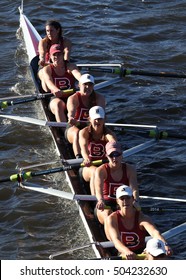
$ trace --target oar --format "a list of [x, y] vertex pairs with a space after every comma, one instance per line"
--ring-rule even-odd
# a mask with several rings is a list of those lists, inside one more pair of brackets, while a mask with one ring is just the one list
[[[160, 139], [158, 140], [164, 139], [171, 138], [175, 139], [186, 140], [186, 135], [182, 134], [179, 133], [181, 132], [177, 132], [161, 131], [160, 131], [157, 126], [156, 129], [146, 130], [141, 131], [134, 129], [129, 129], [125, 127], [128, 127], [124, 125], [118, 126], [120, 125], [109, 124], [109, 126], [113, 126], [113, 130], [115, 131], [126, 133], [138, 135], [146, 137], [155, 138]], [[138, 127], [134, 125], [134, 127], [132, 128]], [[131, 128], [133, 127], [131, 126], [130, 126]], [[145, 127], [146, 126], [142, 127], [145, 128]], [[139, 127], [140, 129], [140, 126]]]
[[[21, 182], [25, 180], [30, 179], [30, 178], [42, 175], [46, 175], [55, 173], [60, 172], [71, 170], [75, 168], [85, 167], [84, 163], [75, 163], [73, 164], [56, 168], [34, 172], [30, 171], [25, 172], [21, 172], [17, 174], [14, 174], [8, 177], [1, 179], [0, 178], [0, 183], [5, 182], [11, 181], [14, 182], [16, 181]], [[92, 161], [91, 165], [100, 165], [103, 163], [108, 162], [107, 158], [102, 160]]]
[[[75, 247], [64, 251], [60, 251], [52, 254], [49, 256], [49, 259], [53, 259], [53, 258], [63, 254], [69, 253], [86, 248], [87, 248], [93, 245], [99, 246], [103, 248], [109, 248], [114, 247], [114, 243], [111, 241], [105, 241], [103, 242], [92, 242], [88, 244], [81, 246]], [[186, 222], [169, 230], [161, 234], [164, 236], [164, 238], [168, 240], [169, 239], [185, 231], [186, 231]], [[150, 239], [153, 237], [149, 236], [145, 238], [146, 243], [149, 239]]]
[[24, 122], [37, 125], [41, 126], [45, 126], [60, 127], [66, 127], [67, 123], [65, 122], [53, 122], [42, 120], [41, 120], [34, 118], [18, 116], [10, 115], [0, 115], [0, 117], [1, 117], [14, 120], [21, 122]]
[[[0, 100], [0, 108], [3, 109], [7, 108], [9, 106], [25, 103], [27, 103], [33, 101], [40, 100], [44, 99], [48, 97], [52, 97], [53, 95], [54, 94], [50, 93], [40, 94], [40, 93], [36, 95], [24, 96], [26, 97], [22, 96], [16, 97], [11, 97], [12, 100], [11, 101], [9, 97], [7, 100], [1, 99]], [[72, 89], [68, 89], [70, 90], [65, 90], [63, 91], [64, 95], [65, 96], [73, 93], [75, 91]], [[15, 100], [15, 98], [19, 99], [20, 100]]]
[[[126, 260], [126, 257], [122, 256], [109, 256], [111, 257], [100, 258], [90, 259], [93, 260]], [[144, 260], [146, 256], [146, 254], [137, 254], [136, 257], [137, 255], [137, 260]]]
[[[185, 140], [186, 139], [186, 135], [181, 135], [178, 133], [174, 133], [166, 131], [159, 131], [158, 127], [156, 126], [148, 125], [128, 124], [109, 123], [105, 123], [106, 126], [110, 126], [114, 128], [112, 130], [120, 132], [124, 131], [126, 133], [128, 132], [138, 134], [143, 136], [147, 136], [153, 138], [161, 139], [172, 138]], [[58, 127], [66, 127], [68, 123], [64, 122], [48, 121], [34, 118], [18, 116], [14, 115], [7, 115], [1, 114], [0, 117], [28, 123], [37, 125], [41, 126]], [[143, 129], [149, 128], [153, 128], [153, 129], [146, 131], [129, 130], [128, 127], [133, 128], [145, 128]]]
[[[164, 237], [164, 238], [168, 240], [169, 239], [182, 233], [185, 231], [186, 231], [186, 222], [182, 223], [182, 224], [175, 227], [167, 231], [162, 234]], [[147, 241], [152, 238], [149, 235], [147, 238], [146, 236], [146, 241]]]
[[95, 196], [83, 194], [75, 194], [59, 190], [51, 188], [39, 186], [35, 184], [26, 182], [26, 184], [20, 183], [20, 187], [24, 189], [30, 190], [46, 194], [54, 196], [61, 198], [66, 199], [73, 201], [81, 200], [84, 201], [95, 201], [97, 200]]
[[162, 77], [179, 78], [186, 78], [186, 74], [185, 73], [167, 72], [163, 71], [159, 72], [155, 72], [140, 70], [134, 70], [126, 69], [122, 67], [118, 67], [112, 68], [113, 67], [108, 68], [104, 67], [95, 67], [87, 66], [85, 67], [88, 71], [99, 72], [108, 73], [120, 75], [120, 76], [124, 77], [128, 75], [134, 75], [149, 76]]
[[79, 163], [79, 164], [83, 162], [83, 158], [80, 158], [76, 159], [70, 159], [66, 160], [64, 159], [60, 159], [53, 161], [42, 163], [35, 164], [27, 166], [20, 167], [20, 170], [26, 170], [24, 169], [39, 167], [49, 165], [55, 164], [59, 164], [62, 163], [63, 165], [67, 165], [67, 164], [69, 165]]
[[140, 196], [140, 199], [145, 199], [160, 200], [170, 201], [179, 202], [186, 202], [186, 199], [182, 199], [172, 198], [162, 197], [158, 197], [144, 196]]

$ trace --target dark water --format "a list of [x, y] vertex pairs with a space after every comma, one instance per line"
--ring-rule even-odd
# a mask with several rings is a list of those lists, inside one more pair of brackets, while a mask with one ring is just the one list
[[[72, 39], [73, 45], [72, 57], [79, 63], [124, 63], [129, 69], [140, 69], [150, 71], [163, 71], [186, 72], [185, 60], [186, 30], [186, 19], [185, 15], [186, 5], [185, 0], [175, 1], [120, 1], [92, 1], [88, 0], [80, 1], [35, 1], [27, 0], [24, 4], [24, 12], [43, 37], [45, 19], [55, 18], [61, 21], [66, 36]], [[75, 203], [41, 194], [21, 190], [13, 183], [1, 183], [0, 192], [0, 259], [47, 259], [51, 253], [88, 243], [88, 238], [78, 214]], [[185, 86], [186, 80], [178, 79], [138, 76], [128, 76], [120, 83], [99, 91], [107, 98], [107, 108], [108, 122], [129, 123], [156, 125], [167, 130], [186, 134], [186, 122], [185, 111], [186, 99]], [[170, 139], [160, 141], [158, 145], [127, 159], [137, 165], [140, 191], [142, 195], [182, 198], [186, 198], [185, 183], [186, 179], [185, 140], [179, 140]], [[16, 173], [16, 168], [39, 163], [52, 161], [58, 158], [48, 129], [1, 119], [0, 123], [1, 153], [0, 178]], [[0, 97], [13, 96], [20, 94], [29, 94], [34, 92], [26, 57], [23, 43], [17, 34], [19, 26], [19, 17], [18, 8], [20, 1], [6, 0], [1, 1], [0, 22], [1, 29], [0, 33], [1, 45], [0, 59], [1, 63], [0, 72]], [[166, 212], [162, 214], [151, 214], [152, 218], [162, 232], [185, 222], [185, 213]], [[40, 118], [44, 118], [39, 102], [9, 107], [4, 113]], [[68, 185], [64, 180], [64, 174], [57, 174], [31, 180], [32, 182], [69, 191]], [[186, 259], [186, 232], [168, 240], [175, 252], [174, 257], [178, 259]], [[128, 137], [120, 134], [119, 138], [122, 142], [124, 148], [129, 148], [148, 140], [136, 135]], [[92, 250], [88, 248], [71, 254], [64, 254], [65, 259], [86, 259], [94, 256]], [[184, 203], [165, 202], [152, 200], [145, 203], [152, 205], [183, 207]]]

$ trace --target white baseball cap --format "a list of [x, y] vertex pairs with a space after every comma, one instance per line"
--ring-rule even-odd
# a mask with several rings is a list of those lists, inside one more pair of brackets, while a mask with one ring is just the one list
[[133, 193], [131, 188], [129, 186], [125, 185], [121, 185], [121, 186], [117, 188], [116, 193], [116, 198], [118, 199], [123, 196], [128, 196], [132, 197]]
[[104, 119], [105, 117], [105, 113], [104, 109], [100, 106], [96, 106], [92, 107], [89, 111], [89, 115], [90, 119], [96, 120], [94, 119], [101, 119], [99, 118]]
[[86, 83], [90, 83], [94, 84], [95, 82], [94, 81], [94, 77], [92, 75], [88, 74], [84, 74], [82, 75], [81, 76], [79, 82], [79, 83], [83, 84]]
[[162, 241], [158, 239], [153, 238], [149, 240], [148, 239], [145, 250], [146, 252], [151, 254], [152, 256], [156, 257], [161, 254], [166, 254], [165, 246], [164, 245], [163, 241]]

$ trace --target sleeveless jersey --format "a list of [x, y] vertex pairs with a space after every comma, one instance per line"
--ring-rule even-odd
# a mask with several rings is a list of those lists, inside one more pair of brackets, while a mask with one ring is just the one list
[[96, 141], [92, 139], [91, 134], [90, 132], [89, 141], [88, 139], [88, 144], [89, 158], [91, 161], [98, 160], [106, 158], [106, 153], [105, 149], [106, 143], [109, 141], [103, 140], [96, 140]]
[[120, 186], [124, 184], [127, 185], [129, 185], [129, 181], [127, 175], [127, 168], [126, 164], [122, 164], [122, 169], [123, 173], [122, 178], [118, 181], [116, 181], [112, 178], [110, 168], [108, 162], [107, 164], [106, 162], [105, 167], [107, 174], [107, 178], [104, 180], [103, 191], [104, 200], [109, 201], [113, 201], [113, 203], [116, 199], [116, 189]]
[[63, 90], [75, 88], [75, 80], [74, 76], [70, 73], [67, 72], [67, 70], [63, 76], [61, 76], [57, 75], [54, 69], [54, 67], [51, 63], [50, 66], [51, 68], [53, 81], [56, 86], [57, 87], [61, 90]]
[[139, 213], [140, 212], [136, 211], [135, 216], [135, 220], [133, 228], [129, 230], [125, 228], [123, 224], [122, 223], [122, 217], [120, 213], [120, 209], [115, 212], [117, 213], [118, 227], [120, 234], [122, 243], [132, 251], [136, 253], [142, 252], [144, 250], [145, 246], [145, 237], [147, 232], [145, 230], [141, 230], [139, 227], [139, 221], [138, 223], [139, 217]]
[[[76, 109], [75, 117], [74, 117], [76, 120], [87, 121], [89, 116], [89, 108], [84, 105], [82, 101], [82, 98], [80, 92], [76, 92], [77, 98], [78, 96], [79, 105]], [[81, 128], [84, 127], [82, 123], [81, 125]]]

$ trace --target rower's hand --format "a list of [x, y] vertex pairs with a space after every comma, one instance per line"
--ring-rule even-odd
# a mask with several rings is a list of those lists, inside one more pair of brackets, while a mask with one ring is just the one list
[[77, 120], [72, 117], [69, 117], [68, 120], [68, 124], [71, 124], [69, 125], [74, 126], [75, 124], [75, 127], [78, 123]]
[[89, 158], [85, 158], [87, 159], [84, 159], [83, 163], [86, 167], [90, 167], [91, 165], [91, 160]]
[[137, 259], [137, 255], [133, 252], [131, 250], [127, 249], [124, 254], [120, 254], [127, 260], [136, 260]]
[[137, 211], [141, 211], [141, 207], [139, 203], [139, 201], [135, 200], [134, 199], [133, 205], [136, 209]]
[[173, 251], [169, 245], [165, 245], [166, 254], [167, 256], [171, 256], [173, 253]]
[[46, 66], [45, 65], [45, 60], [41, 59], [43, 60], [39, 60], [38, 65], [42, 67]]
[[105, 206], [104, 200], [102, 199], [98, 200], [98, 201], [96, 205], [96, 208], [102, 211], [104, 210]]
[[62, 96], [62, 91], [58, 89], [59, 90], [52, 91], [52, 92], [54, 95], [55, 96], [58, 98], [61, 98]]

